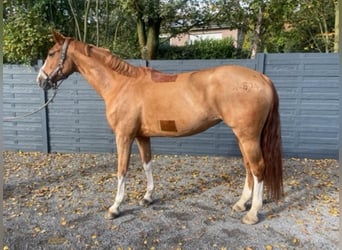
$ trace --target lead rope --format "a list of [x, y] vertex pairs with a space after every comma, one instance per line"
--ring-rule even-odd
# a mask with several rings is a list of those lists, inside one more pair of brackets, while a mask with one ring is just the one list
[[46, 107], [52, 102], [55, 97], [57, 93], [58, 88], [62, 83], [65, 80], [63, 79], [54, 89], [53, 95], [47, 100], [45, 104], [42, 105], [42, 106], [35, 110], [31, 112], [24, 115], [12, 117], [5, 117], [4, 116], [3, 121], [12, 121], [19, 120], [23, 118], [27, 117], [39, 112], [40, 111]]

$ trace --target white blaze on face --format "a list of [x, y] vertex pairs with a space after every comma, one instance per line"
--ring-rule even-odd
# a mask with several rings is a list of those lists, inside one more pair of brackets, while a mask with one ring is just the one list
[[48, 77], [49, 76], [45, 73], [44, 68], [46, 65], [46, 60], [45, 62], [41, 68], [40, 69], [36, 80], [38, 84], [39, 85], [40, 85], [40, 81], [43, 80], [47, 79]]

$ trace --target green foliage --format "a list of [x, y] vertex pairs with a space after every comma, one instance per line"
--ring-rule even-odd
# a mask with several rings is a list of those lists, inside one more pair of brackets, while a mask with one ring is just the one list
[[304, 3], [298, 11], [294, 14], [292, 18], [293, 22], [293, 26], [289, 33], [294, 37], [298, 39], [297, 41], [301, 46], [301, 50], [311, 52], [332, 52], [334, 48], [334, 39], [335, 9], [335, 5], [333, 0], [324, 0], [316, 1], [302, 0]]
[[226, 38], [221, 40], [208, 39], [195, 41], [195, 43], [184, 46], [161, 46], [159, 49], [158, 59], [216, 59], [239, 58], [246, 57], [248, 53], [244, 53], [235, 48], [233, 38]]
[[45, 58], [48, 49], [51, 45], [51, 42], [48, 37], [51, 32], [49, 28], [40, 16], [41, 15], [35, 8], [28, 11], [21, 9], [17, 9], [14, 14], [12, 14], [5, 20], [4, 25], [3, 49], [4, 61], [6, 63], [18, 63], [31, 64], [36, 63], [37, 59]]
[[329, 52], [333, 51], [334, 17], [335, 17], [334, 0], [319, 0], [315, 1], [309, 0], [285, 0], [281, 1], [277, 0], [264, 1], [244, 0], [251, 7], [251, 15], [248, 19], [250, 20], [249, 29], [249, 39], [252, 39], [252, 32], [254, 31], [255, 17], [258, 5], [263, 4], [263, 10], [262, 25], [260, 33], [260, 51], [276, 53], [281, 52]]
[[132, 33], [126, 33], [129, 28], [125, 26], [127, 25], [121, 24], [115, 32], [116, 35], [112, 42], [105, 45], [103, 46], [109, 48], [114, 54], [124, 59], [140, 59], [140, 52], [138, 43], [136, 35], [132, 35], [133, 31]]
[[[172, 0], [168, 1], [154, 0], [119, 0], [115, 1], [107, 0], [96, 1], [62, 0], [16, 0], [11, 1], [5, 0], [3, 4], [4, 26], [3, 45], [4, 63], [33, 63], [38, 59], [45, 58], [47, 50], [51, 45], [49, 25], [67, 35], [89, 43], [108, 48], [120, 56], [126, 58], [141, 58], [143, 50], [150, 51], [158, 47], [158, 34], [164, 35], [156, 58], [170, 59], [199, 58], [207, 59], [214, 58], [246, 58], [246, 50], [250, 50], [255, 37], [256, 24], [258, 11], [262, 9], [262, 18], [259, 37], [260, 43], [258, 51], [267, 52], [328, 52], [333, 51], [334, 28], [334, 4], [337, 0], [319, 0], [315, 1], [307, 0], [233, 0], [229, 1], [215, 0]], [[223, 41], [207, 41], [199, 42], [183, 47], [171, 47], [163, 45], [169, 38], [181, 33], [186, 33], [193, 28], [199, 29], [217, 25], [241, 30], [236, 46], [244, 50], [237, 50], [228, 42], [222, 45]], [[139, 32], [138, 26], [144, 32]]]

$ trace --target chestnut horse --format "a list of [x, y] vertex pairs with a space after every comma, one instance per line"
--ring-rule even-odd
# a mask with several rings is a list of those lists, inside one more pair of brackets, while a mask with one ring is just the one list
[[104, 100], [106, 109], [106, 117], [110, 126], [115, 134], [118, 158], [118, 166], [117, 173], [118, 181], [117, 192], [114, 204], [107, 211], [105, 216], [108, 220], [119, 216], [119, 207], [124, 197], [126, 176], [133, 141], [136, 139], [147, 179], [147, 190], [142, 203], [151, 204], [154, 187], [152, 174], [150, 137], [159, 136], [175, 137], [192, 135], [203, 131], [222, 121], [231, 127], [236, 137], [242, 154], [246, 172], [246, 179], [241, 197], [233, 207], [231, 211], [246, 211], [246, 202], [252, 198], [252, 204], [250, 209], [242, 219], [242, 223], [253, 224], [258, 223], [258, 211], [262, 208], [263, 198], [263, 187], [264, 183], [268, 195], [275, 200], [280, 199], [283, 195], [280, 121], [278, 107], [279, 103], [278, 96], [271, 80], [266, 76], [256, 71], [240, 66], [220, 66], [197, 71], [182, 73], [173, 75], [165, 74], [150, 68], [133, 66], [114, 56], [106, 49], [86, 44], [69, 37], [65, 37], [59, 33], [53, 32], [55, 44], [49, 51], [45, 62], [39, 72], [37, 79], [39, 86], [46, 90], [58, 87], [58, 81], [67, 77], [74, 72], [79, 72], [90, 84]]

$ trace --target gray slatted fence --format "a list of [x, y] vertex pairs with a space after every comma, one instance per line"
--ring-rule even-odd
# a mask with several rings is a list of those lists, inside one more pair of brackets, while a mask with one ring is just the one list
[[[282, 129], [283, 145], [285, 156], [292, 157], [337, 158], [339, 145], [339, 60], [337, 54], [295, 54], [259, 54], [255, 60], [197, 60], [151, 61], [150, 66], [164, 72], [173, 73], [195, 70], [225, 64], [237, 64], [246, 66], [263, 72], [273, 80], [280, 96], [280, 106]], [[74, 74], [63, 83], [53, 103], [43, 111], [18, 121], [3, 121], [4, 145], [4, 150], [42, 151], [47, 152], [115, 152], [114, 137], [105, 120], [104, 104], [102, 100], [80, 75]], [[153, 153], [171, 154], [240, 155], [234, 136], [231, 131], [222, 122], [214, 127], [200, 134], [189, 137], [175, 138], [152, 138]], [[3, 72], [3, 113], [5, 117], [24, 114], [33, 110], [41, 105], [51, 93], [46, 96], [37, 86], [35, 80], [37, 73], [37, 67], [29, 67], [17, 65], [4, 65]], [[133, 65], [144, 66], [144, 62], [140, 60], [129, 60]]]

